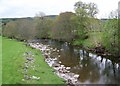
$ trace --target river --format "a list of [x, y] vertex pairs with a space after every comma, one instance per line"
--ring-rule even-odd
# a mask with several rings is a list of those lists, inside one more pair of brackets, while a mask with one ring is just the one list
[[90, 52], [88, 52], [77, 47], [73, 47], [73, 46], [66, 42], [59, 42], [54, 40], [46, 39], [42, 39], [38, 41], [35, 41], [41, 43], [45, 45], [49, 45], [54, 48], [56, 48], [61, 51], [59, 52], [60, 56], [60, 57], [57, 57], [54, 52], [54, 54], [53, 54], [52, 58], [56, 58], [55, 57], [59, 58], [57, 60], [61, 62], [60, 64], [62, 64], [66, 66], [67, 67], [71, 67], [70, 72], [72, 72], [76, 74], [79, 74], [79, 78], [78, 79], [81, 84], [120, 84], [120, 63], [118, 63], [119, 61], [117, 62], [101, 56], [99, 56]]

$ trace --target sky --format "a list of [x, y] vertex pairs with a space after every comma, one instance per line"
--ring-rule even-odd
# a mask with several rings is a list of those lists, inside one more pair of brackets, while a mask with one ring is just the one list
[[[43, 12], [47, 15], [59, 15], [59, 13], [63, 12], [70, 11], [74, 12], [74, 6], [75, 2], [79, 1], [81, 0], [0, 0], [0, 18], [13, 18], [15, 17], [19, 18], [24, 17], [34, 17], [37, 13], [42, 12]], [[108, 18], [110, 12], [117, 9], [118, 7], [118, 3], [120, 0], [82, 0], [80, 1], [88, 3], [91, 2], [96, 3], [99, 10], [99, 13], [97, 14], [97, 18]]]

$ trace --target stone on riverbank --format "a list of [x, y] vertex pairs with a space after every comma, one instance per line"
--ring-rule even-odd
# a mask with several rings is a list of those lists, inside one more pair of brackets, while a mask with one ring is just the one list
[[[79, 76], [80, 75], [72, 73], [69, 71], [68, 70], [72, 69], [70, 67], [66, 67], [63, 65], [59, 65], [63, 62], [59, 61], [57, 63], [57, 61], [60, 56], [59, 52], [60, 54], [60, 50], [56, 49], [58, 48], [53, 48], [47, 45], [45, 45], [38, 43], [40, 44], [30, 43], [30, 46], [35, 48], [41, 50], [41, 51], [45, 57], [45, 60], [49, 66], [54, 68], [55, 72], [57, 75], [67, 81], [65, 82], [70, 85], [77, 84], [80, 82], [77, 80]], [[63, 50], [62, 48], [61, 51]]]

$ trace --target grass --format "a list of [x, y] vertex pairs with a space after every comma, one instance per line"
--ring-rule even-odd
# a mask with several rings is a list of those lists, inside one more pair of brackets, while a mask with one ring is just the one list
[[89, 38], [87, 39], [83, 42], [83, 46], [87, 47], [92, 48], [96, 47], [99, 43], [102, 43], [103, 32], [89, 32]]
[[[39, 50], [33, 49], [29, 47], [26, 47], [23, 42], [19, 42], [15, 40], [11, 40], [6, 38], [3, 38], [2, 41], [2, 70], [3, 74], [2, 72], [2, 83], [5, 84], [64, 84], [64, 83], [63, 79], [60, 78], [53, 72], [54, 70], [48, 66], [44, 60], [44, 58], [41, 54]], [[35, 71], [31, 69], [29, 69], [28, 74], [32, 76], [33, 76], [33, 75], [38, 77], [39, 75], [40, 79], [41, 80], [23, 80], [25, 81], [21, 80], [24, 79], [23, 68], [25, 60], [25, 58], [24, 53], [27, 52], [32, 52], [32, 53], [34, 56], [35, 61], [34, 64], [36, 66], [35, 69], [36, 70], [38, 71]]]
[[2, 37], [0, 35], [0, 86], [2, 83]]
[[83, 40], [78, 40], [74, 41], [74, 45], [81, 45], [85, 47], [94, 48], [95, 47], [100, 43], [102, 43], [103, 32], [90, 32], [88, 33], [89, 37], [90, 38]]

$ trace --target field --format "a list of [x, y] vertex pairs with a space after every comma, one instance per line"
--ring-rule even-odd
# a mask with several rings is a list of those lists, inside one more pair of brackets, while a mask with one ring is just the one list
[[2, 76], [1, 78], [2, 74], [2, 37], [0, 35], [0, 86], [2, 82]]
[[[36, 50], [29, 47], [26, 47], [24, 43], [23, 42], [19, 42], [15, 40], [13, 40], [6, 38], [2, 38], [2, 45], [3, 43], [2, 48], [2, 83], [5, 84], [62, 84], [64, 83], [63, 79], [60, 78], [53, 72], [54, 70], [48, 66], [46, 62], [45, 63], [44, 58], [41, 54], [39, 50]], [[24, 67], [26, 59], [25, 54], [27, 53], [32, 53], [33, 58], [34, 56], [34, 61], [35, 61], [31, 66], [35, 65], [34, 66], [34, 71], [32, 68], [28, 68], [28, 70], [27, 75], [29, 76], [33, 76], [40, 77], [40, 79], [38, 80], [31, 79], [33, 80], [27, 79], [29, 80], [24, 79], [25, 74], [24, 76], [23, 72], [24, 74]]]

